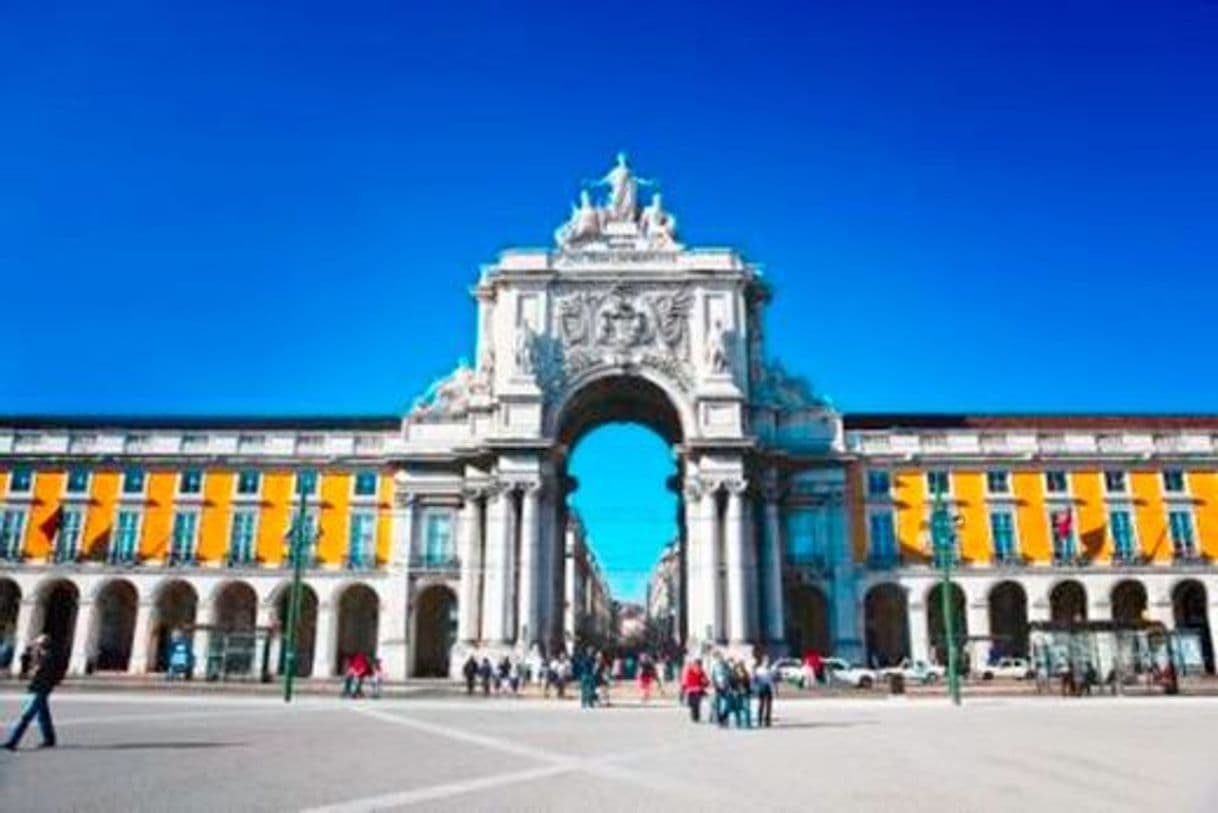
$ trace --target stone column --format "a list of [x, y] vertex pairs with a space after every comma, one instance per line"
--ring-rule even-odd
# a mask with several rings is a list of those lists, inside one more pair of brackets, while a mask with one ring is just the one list
[[729, 643], [734, 646], [744, 645], [748, 641], [747, 587], [743, 531], [742, 503], [744, 490], [744, 483], [733, 483], [728, 486], [727, 501], [724, 524], [725, 554], [726, 558], [728, 626], [727, 635]]
[[133, 633], [132, 646], [127, 670], [129, 674], [142, 674], [152, 671], [149, 667], [149, 641], [152, 625], [152, 619], [155, 609], [154, 604], [150, 601], [140, 601], [137, 606], [136, 622]]
[[482, 560], [481, 520], [478, 493], [468, 490], [461, 510], [460, 523], [461, 542], [460, 565], [460, 586], [458, 614], [458, 641], [468, 647], [473, 647], [479, 636], [478, 610], [479, 594], [479, 576]]
[[[574, 544], [574, 533], [568, 529], [563, 529], [565, 578], [564, 583], [563, 618], [563, 633], [564, 643], [569, 647], [574, 645], [577, 630], [578, 614], [576, 584], [576, 558]], [[567, 655], [572, 655], [574, 651], [568, 651]]]
[[485, 551], [484, 558], [481, 634], [482, 643], [504, 645], [507, 641], [507, 609], [509, 572], [507, 568], [509, 561], [511, 492], [501, 486], [488, 498], [487, 505]]
[[978, 674], [987, 666], [992, 646], [988, 603], [984, 595], [976, 598], [969, 596], [966, 591], [966, 604], [968, 644], [971, 651], [970, 667], [974, 675]]
[[929, 642], [927, 608], [922, 597], [908, 601], [908, 627], [910, 643], [910, 655], [912, 659], [917, 660], [930, 661], [929, 655], [930, 649]]
[[82, 600], [79, 604], [75, 622], [75, 628], [69, 662], [69, 673], [73, 675], [84, 675], [86, 668], [86, 664], [92, 653], [94, 634], [93, 628], [94, 624], [95, 606], [93, 601]]
[[325, 601], [319, 601], [317, 609], [313, 661], [313, 677], [331, 677], [338, 674], [342, 665], [336, 663], [338, 635], [338, 625], [336, 617], [336, 603], [328, 596]]
[[764, 624], [767, 640], [776, 645], [785, 641], [784, 609], [783, 604], [781, 518], [778, 499], [779, 495], [777, 487], [767, 487], [764, 494], [765, 503], [764, 512], [765, 531], [764, 538]]
[[724, 598], [720, 585], [720, 527], [716, 491], [705, 486], [699, 501], [701, 510], [700, 525], [702, 557], [700, 578], [703, 584], [695, 585], [693, 589], [702, 591], [703, 597], [704, 624], [698, 627], [698, 639], [716, 643], [724, 639], [723, 618], [723, 606]]
[[539, 577], [538, 567], [539, 525], [538, 504], [541, 487], [537, 484], [528, 484], [523, 491], [520, 521], [520, 569], [516, 637], [518, 644], [527, 651], [530, 645], [539, 639], [539, 605], [538, 601]]

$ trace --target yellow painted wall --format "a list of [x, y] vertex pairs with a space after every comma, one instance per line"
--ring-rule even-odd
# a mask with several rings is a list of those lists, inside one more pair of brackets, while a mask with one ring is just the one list
[[114, 523], [118, 491], [120, 485], [121, 473], [116, 470], [95, 469], [90, 477], [91, 489], [88, 512], [86, 516], [81, 551], [82, 559], [105, 555]]
[[345, 560], [348, 547], [350, 494], [352, 486], [352, 475], [347, 472], [333, 472], [321, 474], [321, 535], [318, 545], [318, 555], [321, 562], [328, 565], [341, 565]]
[[[1089, 555], [1096, 561], [1110, 561], [1113, 547], [1110, 535], [1106, 506], [1103, 494], [1102, 474], [1098, 471], [1070, 471], [1071, 489], [1076, 499], [1075, 506], [1076, 537], [1079, 553]], [[1048, 545], [1051, 551], [1051, 538]]]
[[201, 563], [222, 563], [227, 553], [231, 516], [231, 499], [235, 486], [235, 472], [227, 469], [212, 469], [205, 473], [202, 511], [200, 521], [197, 555]]
[[926, 497], [925, 473], [919, 470], [904, 470], [892, 473], [894, 507], [896, 514], [896, 530], [899, 552], [903, 559], [914, 562], [928, 559], [928, 554], [925, 543]]
[[1139, 470], [1128, 473], [1130, 489], [1133, 495], [1138, 539], [1142, 553], [1150, 556], [1156, 561], [1171, 561], [1173, 557], [1173, 548], [1167, 526], [1166, 510], [1161, 495], [1161, 475], [1159, 471]]
[[392, 514], [393, 480], [391, 473], [383, 471], [378, 474], [377, 535], [377, 564], [388, 562], [391, 554], [392, 536]]
[[147, 497], [143, 519], [140, 544], [140, 553], [144, 558], [162, 561], [168, 556], [172, 531], [174, 500], [179, 472], [175, 470], [160, 470], [147, 472]]
[[1044, 498], [1044, 476], [1041, 470], [1018, 470], [1011, 473], [1012, 490], [1016, 500], [1017, 526], [1021, 554], [1034, 562], [1046, 562], [1052, 559], [1052, 547]]
[[41, 469], [36, 471], [32, 504], [30, 508], [25, 531], [24, 549], [27, 557], [31, 559], [43, 559], [50, 554], [58, 528], [59, 516], [59, 499], [65, 484], [65, 474], [61, 471]]
[[1188, 486], [1194, 499], [1194, 519], [1199, 553], [1218, 560], [1218, 473], [1208, 472], [1190, 472], [1186, 475]]
[[952, 493], [956, 500], [955, 509], [962, 521], [957, 531], [960, 559], [965, 563], [985, 564], [990, 562], [992, 555], [987, 506], [985, 498], [985, 472], [981, 470], [955, 470], [950, 473]]
[[293, 501], [295, 476], [290, 470], [278, 471], [264, 471], [262, 475], [260, 509], [257, 526], [256, 555], [261, 562], [272, 564], [283, 564], [288, 544], [287, 535], [291, 525], [291, 516], [296, 507]]

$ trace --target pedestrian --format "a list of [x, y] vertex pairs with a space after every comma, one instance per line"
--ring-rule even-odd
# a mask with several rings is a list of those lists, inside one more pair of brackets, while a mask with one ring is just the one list
[[581, 708], [593, 708], [596, 704], [596, 692], [599, 668], [599, 659], [590, 651], [579, 660], [575, 667], [577, 677], [580, 684], [580, 692]]
[[481, 682], [482, 692], [484, 696], [489, 696], [490, 693], [491, 683], [494, 671], [489, 657], [484, 656], [479, 667], [479, 675]]
[[702, 700], [709, 682], [700, 662], [697, 658], [690, 658], [681, 677], [681, 692], [689, 708], [691, 721], [695, 723], [700, 722], [701, 706]]
[[522, 672], [522, 665], [519, 660], [512, 659], [509, 671], [509, 684], [512, 695], [516, 696], [524, 681], [524, 676]]
[[640, 691], [643, 703], [647, 703], [650, 699], [652, 687], [656, 680], [656, 668], [655, 664], [645, 652], [640, 658], [639, 665], [639, 681]]
[[372, 688], [372, 699], [380, 699], [382, 692], [384, 680], [384, 674], [382, 662], [378, 657], [372, 660], [371, 678]]
[[358, 652], [350, 658], [346, 672], [343, 693], [343, 697], [358, 698], [364, 697], [363, 686], [365, 680], [372, 671], [367, 656], [362, 652]]
[[772, 710], [775, 684], [774, 675], [768, 656], [763, 655], [754, 668], [752, 686], [758, 700], [757, 723], [759, 727], [771, 727], [772, 721]]
[[565, 694], [566, 686], [572, 681], [574, 672], [571, 660], [564, 651], [559, 659], [558, 680], [557, 688], [559, 699], [565, 698]]
[[734, 709], [736, 728], [752, 728], [752, 712], [751, 708], [752, 690], [749, 670], [741, 659], [734, 663], [732, 683], [733, 708]]
[[15, 752], [31, 720], [37, 717], [42, 740], [41, 747], [46, 748], [56, 747], [57, 741], [49, 705], [49, 695], [61, 681], [66, 670], [63, 655], [52, 648], [49, 635], [41, 634], [35, 638], [30, 648], [29, 668], [31, 679], [27, 689], [29, 697], [21, 716], [13, 728], [5, 744], [6, 749]]
[[467, 695], [471, 695], [474, 693], [476, 680], [478, 675], [478, 663], [473, 653], [470, 653], [463, 665], [462, 669], [462, 673], [466, 683]]
[[731, 670], [729, 665], [722, 655], [717, 653], [714, 657], [710, 678], [714, 694], [714, 709], [713, 716], [714, 722], [721, 726], [726, 726], [731, 705]]
[[509, 689], [509, 684], [511, 672], [511, 662], [508, 656], [504, 655], [498, 663], [497, 672], [496, 693], [501, 694], [506, 693]]

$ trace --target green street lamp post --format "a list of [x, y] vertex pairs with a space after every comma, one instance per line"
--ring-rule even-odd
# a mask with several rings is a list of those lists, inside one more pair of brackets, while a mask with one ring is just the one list
[[299, 622], [303, 592], [303, 573], [305, 554], [308, 545], [307, 534], [307, 495], [305, 489], [300, 489], [298, 512], [290, 538], [289, 554], [293, 569], [293, 575], [289, 594], [288, 615], [284, 637], [284, 701], [289, 703], [292, 699], [297, 657], [297, 629]]
[[940, 560], [942, 570], [941, 601], [944, 631], [947, 651], [947, 685], [953, 703], [958, 706], [961, 702], [961, 691], [958, 664], [958, 655], [955, 640], [954, 605], [952, 593], [951, 570], [955, 544], [954, 519], [948, 511], [941, 489], [935, 488], [931, 523], [933, 548]]

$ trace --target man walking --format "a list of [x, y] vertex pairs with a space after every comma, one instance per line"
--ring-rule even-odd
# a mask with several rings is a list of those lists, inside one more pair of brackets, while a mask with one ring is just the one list
[[49, 637], [43, 633], [34, 640], [31, 650], [31, 680], [28, 686], [29, 697], [25, 709], [4, 746], [11, 751], [16, 751], [19, 743], [31, 721], [37, 717], [42, 738], [41, 747], [47, 748], [56, 746], [56, 738], [48, 702], [49, 695], [62, 679], [64, 671], [61, 664], [62, 658], [52, 649]]

